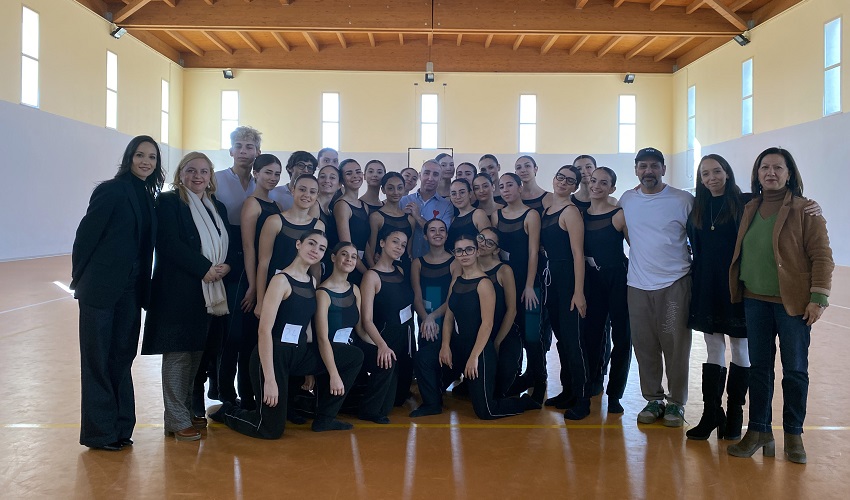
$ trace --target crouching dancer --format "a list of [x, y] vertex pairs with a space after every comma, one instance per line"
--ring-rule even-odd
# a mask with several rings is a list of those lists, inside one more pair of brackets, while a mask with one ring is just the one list
[[[315, 342], [307, 344], [308, 328], [317, 307], [315, 281], [308, 273], [309, 268], [322, 260], [327, 244], [324, 233], [318, 230], [308, 230], [296, 241], [297, 256], [291, 264], [272, 278], [265, 295], [260, 322], [258, 345], [250, 359], [250, 371], [254, 392], [262, 403], [255, 411], [238, 409], [226, 403], [211, 417], [248, 436], [267, 439], [277, 439], [283, 434], [286, 422], [288, 381], [290, 376], [312, 375], [325, 373], [326, 369]], [[344, 400], [344, 394], [334, 394], [326, 387], [320, 387], [316, 390], [328, 392], [328, 397], [318, 397], [317, 416], [312, 425], [314, 431], [351, 429], [352, 425], [336, 419], [337, 413]], [[363, 361], [362, 353], [347, 349], [334, 352], [336, 365], [346, 393], [350, 389]]]

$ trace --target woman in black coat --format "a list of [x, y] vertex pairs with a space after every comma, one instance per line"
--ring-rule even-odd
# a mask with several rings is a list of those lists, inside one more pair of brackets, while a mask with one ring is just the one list
[[98, 185], [92, 194], [86, 214], [80, 222], [73, 245], [71, 286], [79, 302], [80, 312], [79, 323], [82, 391], [80, 443], [91, 448], [115, 451], [132, 444], [131, 438], [135, 422], [135, 406], [131, 367], [137, 351], [142, 307], [147, 308], [150, 291], [151, 262], [157, 224], [153, 201], [154, 195], [161, 189], [164, 178], [159, 147], [150, 136], [137, 136], [129, 143], [115, 178]]
[[206, 344], [211, 317], [228, 314], [225, 290], [221, 280], [230, 270], [229, 262], [236, 254], [229, 250], [227, 214], [224, 206], [213, 197], [216, 188], [211, 161], [202, 153], [193, 152], [185, 156], [178, 166], [173, 185], [174, 191], [161, 194], [157, 201], [157, 214], [160, 221], [152, 286], [152, 302], [146, 320], [142, 354], [163, 354], [162, 369], [162, 384], [165, 413], [165, 434], [185, 441], [201, 439], [198, 429], [206, 427], [206, 418], [193, 416], [191, 401], [194, 376], [198, 369]]

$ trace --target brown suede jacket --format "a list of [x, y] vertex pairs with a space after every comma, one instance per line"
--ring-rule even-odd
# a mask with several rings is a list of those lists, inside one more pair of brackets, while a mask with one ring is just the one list
[[[825, 220], [822, 216], [809, 216], [802, 211], [809, 200], [802, 197], [792, 197], [790, 191], [786, 196], [778, 213], [773, 233], [773, 250], [777, 265], [781, 299], [787, 313], [792, 316], [803, 315], [808, 304], [811, 300], [811, 293], [818, 293], [828, 296], [830, 292], [832, 274], [834, 266]], [[743, 301], [744, 282], [739, 280], [742, 242], [759, 207], [761, 198], [757, 196], [745, 206], [740, 225], [729, 275], [731, 299], [733, 303]]]

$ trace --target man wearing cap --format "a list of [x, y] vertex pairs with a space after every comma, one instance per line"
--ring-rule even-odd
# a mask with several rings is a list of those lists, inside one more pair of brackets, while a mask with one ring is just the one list
[[[691, 194], [664, 184], [662, 179], [666, 172], [663, 154], [655, 148], [645, 148], [639, 151], [635, 159], [635, 172], [640, 182], [639, 186], [624, 193], [619, 202], [623, 208], [630, 242], [628, 278], [628, 298], [631, 334], [639, 370], [641, 391], [648, 404], [638, 415], [638, 423], [653, 423], [660, 418], [665, 426], [681, 427], [684, 420], [684, 407], [687, 401], [689, 361], [691, 338], [687, 323], [692, 283], [690, 273], [691, 263], [686, 241], [686, 223], [695, 199]], [[669, 394], [665, 395], [661, 379], [666, 367]]]

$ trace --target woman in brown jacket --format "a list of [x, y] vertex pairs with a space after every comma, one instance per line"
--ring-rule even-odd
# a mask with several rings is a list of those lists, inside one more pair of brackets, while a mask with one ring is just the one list
[[775, 455], [775, 444], [771, 428], [776, 334], [780, 340], [780, 353], [783, 369], [783, 422], [786, 456], [791, 462], [806, 463], [806, 455], [801, 438], [806, 410], [808, 386], [808, 355], [811, 327], [821, 316], [828, 302], [834, 265], [824, 217], [807, 216], [803, 210], [808, 201], [803, 195], [803, 183], [797, 165], [789, 152], [780, 148], [769, 148], [760, 154], [754, 164], [751, 181], [754, 199], [745, 206], [730, 270], [730, 288], [732, 303], [744, 300], [751, 366], [750, 375], [750, 413], [747, 433], [739, 443], [728, 446], [728, 454], [747, 458], [761, 447], [765, 456]]

